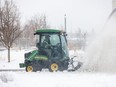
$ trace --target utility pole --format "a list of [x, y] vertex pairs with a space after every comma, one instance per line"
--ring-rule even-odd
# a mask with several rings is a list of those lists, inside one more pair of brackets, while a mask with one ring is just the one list
[[65, 33], [67, 28], [66, 25], [66, 13], [64, 16], [64, 25]]

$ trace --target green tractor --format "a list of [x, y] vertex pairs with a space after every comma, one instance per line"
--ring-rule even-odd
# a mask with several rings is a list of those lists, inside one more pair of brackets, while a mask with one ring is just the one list
[[32, 52], [25, 53], [25, 59], [24, 63], [20, 63], [20, 68], [25, 67], [26, 67], [26, 71], [28, 72], [32, 72], [41, 71], [41, 70], [47, 68], [45, 69], [49, 69], [50, 72], [59, 71], [68, 70], [68, 68], [70, 61], [68, 50], [67, 44], [66, 33], [61, 31], [62, 30], [48, 29], [39, 29], [41, 30], [37, 30], [34, 34], [37, 38], [36, 42], [37, 42], [36, 44], [37, 50], [32, 51]]

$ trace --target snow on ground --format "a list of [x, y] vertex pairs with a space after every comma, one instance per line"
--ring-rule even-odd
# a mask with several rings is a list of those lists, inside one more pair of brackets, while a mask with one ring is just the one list
[[7, 82], [0, 80], [0, 87], [115, 87], [116, 85], [115, 80], [116, 82], [116, 74], [111, 74], [95, 73], [86, 73], [70, 72], [57, 72], [53, 73], [47, 72], [35, 72], [31, 73], [21, 72], [12, 72], [6, 73], [2, 72], [3, 73], [0, 73], [1, 77], [3, 75], [7, 80]]
[[[54, 72], [52, 73], [44, 70], [41, 72], [33, 72], [31, 73], [23, 71], [24, 72], [0, 72], [0, 87], [115, 87], [116, 85], [115, 80], [116, 82], [116, 74], [114, 73], [103, 73], [85, 72], [78, 72], [80, 71], [72, 72], [66, 72], [68, 71], [60, 72]], [[19, 63], [24, 61], [24, 53], [25, 53], [31, 50], [30, 49], [26, 50], [25, 49], [21, 50], [16, 50], [12, 49], [11, 52], [11, 61], [9, 64], [7, 61], [7, 50], [4, 50], [0, 51], [0, 69], [15, 69], [19, 68]], [[76, 58], [81, 58], [83, 56], [84, 52], [82, 51], [70, 51], [70, 55], [75, 55], [78, 57]]]
[[11, 61], [12, 62], [8, 63], [7, 54], [7, 50], [5, 49], [1, 51], [0, 52], [0, 69], [19, 69], [19, 63], [23, 63], [24, 61], [24, 53], [28, 52], [34, 49], [32, 48], [30, 49], [25, 49], [19, 50], [15, 49], [11, 49]]

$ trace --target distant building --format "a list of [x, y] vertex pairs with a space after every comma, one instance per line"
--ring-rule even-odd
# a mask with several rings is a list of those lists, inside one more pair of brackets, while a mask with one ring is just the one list
[[115, 9], [116, 7], [116, 0], [112, 0], [112, 9]]
[[112, 0], [112, 13], [110, 14], [114, 15], [115, 20], [116, 18], [116, 0]]

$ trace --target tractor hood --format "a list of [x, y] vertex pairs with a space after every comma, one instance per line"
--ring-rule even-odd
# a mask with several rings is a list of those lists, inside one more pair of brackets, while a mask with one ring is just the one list
[[27, 53], [25, 53], [25, 60], [31, 61], [36, 60], [48, 60], [48, 57], [43, 55], [40, 55], [39, 51], [37, 50], [32, 51]]

